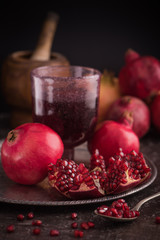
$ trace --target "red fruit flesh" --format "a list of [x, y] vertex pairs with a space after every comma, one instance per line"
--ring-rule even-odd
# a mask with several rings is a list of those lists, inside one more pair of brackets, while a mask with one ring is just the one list
[[150, 177], [150, 174], [151, 170], [147, 165], [142, 153], [137, 153], [134, 151], [132, 151], [128, 154], [124, 154], [120, 148], [118, 153], [113, 157], [110, 158], [109, 161], [108, 167], [106, 171], [107, 176], [106, 180], [105, 187], [106, 194], [114, 193], [120, 193], [125, 191], [131, 188], [136, 186], [144, 181]]
[[57, 190], [65, 196], [72, 199], [79, 199], [94, 198], [103, 196], [109, 194], [113, 194], [123, 192], [139, 184], [149, 178], [151, 170], [147, 165], [144, 158], [142, 153], [137, 153], [134, 151], [132, 151], [128, 154], [124, 154], [120, 148], [118, 152], [114, 157], [110, 158], [108, 162], [108, 167], [106, 168], [104, 159], [96, 149], [95, 153], [91, 156], [90, 163], [90, 169], [86, 168], [83, 163], [77, 164], [71, 160], [58, 160], [56, 164], [57, 165], [49, 164], [48, 169], [48, 176], [49, 182], [52, 187]]
[[133, 123], [132, 130], [136, 133], [139, 138], [143, 137], [148, 131], [150, 127], [150, 112], [149, 108], [144, 101], [136, 97], [130, 96], [122, 96], [122, 97], [115, 101], [110, 107], [106, 115], [106, 120], [113, 120], [118, 122], [122, 115], [126, 113], [130, 113], [132, 115], [133, 119]]
[[106, 165], [107, 166], [108, 165], [108, 161], [110, 157], [115, 155], [118, 152], [119, 148], [122, 148], [124, 153], [128, 153], [132, 151], [133, 149], [137, 152], [139, 152], [139, 149], [140, 145], [138, 136], [132, 131], [132, 129], [123, 124], [111, 120], [107, 120], [102, 123], [102, 124], [98, 130], [94, 133], [93, 137], [88, 143], [88, 147], [91, 153], [92, 153], [97, 149], [98, 149], [100, 154], [104, 157]]
[[125, 201], [124, 199], [120, 199], [116, 201], [115, 201], [110, 205], [112, 206], [105, 206], [103, 205], [97, 208], [97, 212], [102, 215], [111, 216], [109, 217], [125, 218], [129, 218], [138, 217], [140, 215], [139, 211], [132, 211], [128, 205]]
[[[105, 195], [104, 191], [101, 186], [102, 183], [103, 185], [104, 176], [105, 174], [103, 170], [100, 166], [96, 166], [90, 173], [83, 163], [77, 164], [72, 160], [60, 159], [59, 159], [56, 164], [57, 165], [49, 164], [48, 169], [48, 177], [50, 185], [64, 195], [69, 198], [76, 199], [82, 199], [100, 197]], [[97, 160], [99, 156], [97, 152]]]
[[47, 175], [48, 170], [47, 167], [50, 162], [54, 164], [56, 163], [57, 159], [61, 157], [64, 149], [62, 141], [58, 134], [48, 127], [42, 124], [38, 123], [27, 123], [20, 126], [9, 132], [7, 137], [2, 145], [1, 151], [1, 155], [2, 165], [4, 170], [6, 174], [9, 178], [17, 183], [29, 185], [36, 184], [44, 179]]
[[122, 94], [136, 96], [140, 98], [145, 100], [150, 97], [159, 90], [160, 90], [160, 64], [159, 60], [151, 56], [139, 56], [139, 54], [134, 51], [130, 49], [125, 53], [126, 65], [120, 70], [119, 75], [119, 81], [120, 87]]
[[160, 133], [160, 92], [153, 100], [151, 104], [150, 111], [151, 109], [151, 119], [153, 124], [157, 131], [158, 130]]

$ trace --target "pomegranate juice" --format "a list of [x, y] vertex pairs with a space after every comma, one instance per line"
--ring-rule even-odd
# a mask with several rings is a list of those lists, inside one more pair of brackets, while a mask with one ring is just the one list
[[57, 132], [61, 137], [64, 143], [65, 147], [73, 147], [82, 143], [86, 141], [90, 137], [93, 132], [96, 122], [97, 117], [98, 91], [98, 80], [94, 87], [94, 90], [90, 92], [86, 86], [82, 88], [76, 88], [72, 86], [65, 88], [55, 88], [48, 85], [47, 90], [44, 87], [43, 91], [38, 91], [33, 98], [33, 121], [42, 123], [47, 125]]

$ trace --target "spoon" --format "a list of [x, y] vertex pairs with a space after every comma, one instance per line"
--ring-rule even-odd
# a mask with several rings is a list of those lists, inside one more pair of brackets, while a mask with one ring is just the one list
[[[127, 222], [132, 221], [136, 219], [137, 219], [137, 215], [136, 217], [128, 218], [120, 218], [116, 217], [108, 216], [98, 213], [97, 208], [94, 212], [95, 214], [109, 219], [113, 221], [122, 222]], [[138, 211], [143, 204], [148, 201], [159, 196], [160, 196], [160, 192], [157, 193], [145, 198], [136, 204], [131, 210], [134, 211]]]

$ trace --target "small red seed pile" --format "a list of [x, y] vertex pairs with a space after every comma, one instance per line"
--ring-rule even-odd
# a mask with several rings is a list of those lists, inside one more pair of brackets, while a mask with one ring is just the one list
[[118, 199], [118, 200], [113, 202], [110, 206], [103, 205], [97, 208], [97, 212], [100, 214], [105, 215], [110, 217], [125, 218], [131, 218], [136, 217], [140, 215], [139, 211], [132, 211], [128, 205], [125, 201], [124, 199]]

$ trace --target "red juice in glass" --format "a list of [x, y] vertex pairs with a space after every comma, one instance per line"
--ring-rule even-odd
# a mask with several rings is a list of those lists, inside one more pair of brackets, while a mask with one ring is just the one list
[[42, 123], [47, 125], [57, 132], [61, 137], [63, 141], [67, 153], [69, 149], [73, 151], [74, 147], [86, 141], [93, 133], [96, 124], [97, 118], [98, 104], [99, 90], [100, 74], [97, 70], [89, 68], [75, 66], [63, 67], [51, 67], [40, 67], [33, 70], [31, 75], [32, 81], [32, 87], [33, 121]]

